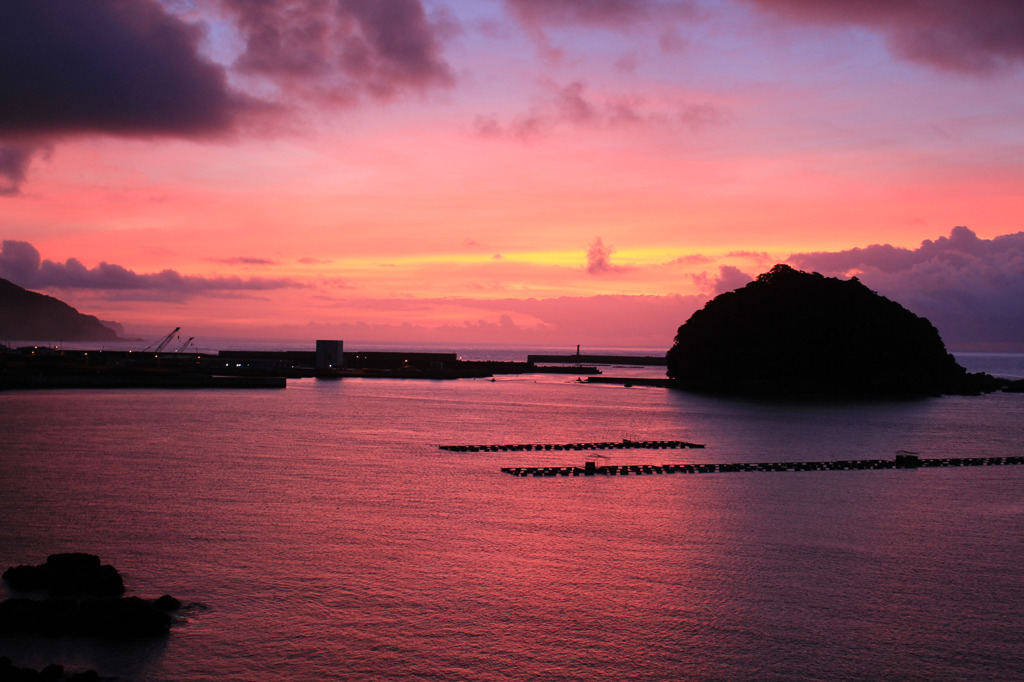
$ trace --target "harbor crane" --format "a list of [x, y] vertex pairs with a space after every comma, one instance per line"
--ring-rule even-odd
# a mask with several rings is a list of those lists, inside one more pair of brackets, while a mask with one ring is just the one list
[[[173, 330], [156, 345], [152, 352], [158, 353], [165, 349], [169, 345], [176, 334], [180, 331], [180, 327], [177, 327]], [[149, 352], [152, 347], [152, 344], [142, 351], [145, 352]]]
[[[188, 340], [183, 343], [180, 347], [176, 348], [173, 352], [178, 353], [182, 352], [191, 345], [195, 337], [188, 337]], [[180, 341], [180, 336], [179, 339]]]

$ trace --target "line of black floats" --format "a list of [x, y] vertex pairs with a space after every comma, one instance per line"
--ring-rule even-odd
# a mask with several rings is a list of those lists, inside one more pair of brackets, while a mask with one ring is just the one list
[[683, 473], [690, 474], [744, 472], [829, 471], [883, 469], [904, 469], [930, 467], [950, 467], [1016, 465], [1024, 464], [1024, 457], [954, 458], [921, 458], [915, 455], [898, 455], [892, 460], [873, 459], [806, 462], [680, 464], [646, 465], [613, 465], [597, 466], [595, 462], [586, 462], [584, 467], [504, 467], [500, 471], [520, 477], [589, 476], [595, 475], [616, 476]]
[[605, 450], [634, 449], [669, 449], [704, 448], [704, 444], [699, 444], [675, 440], [663, 440], [635, 441], [627, 439], [617, 442], [604, 442], [549, 444], [502, 444], [480, 445], [439, 445], [439, 449], [456, 452], [488, 452], [511, 451], [524, 451]]

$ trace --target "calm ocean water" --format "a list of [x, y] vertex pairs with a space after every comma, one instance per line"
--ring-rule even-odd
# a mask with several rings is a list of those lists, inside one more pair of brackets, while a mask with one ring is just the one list
[[[388, 380], [290, 381], [287, 389], [267, 391], [44, 391], [0, 394], [0, 564], [37, 563], [57, 551], [91, 551], [122, 570], [130, 595], [174, 594], [188, 605], [167, 639], [129, 643], [1, 637], [0, 652], [24, 666], [58, 662], [124, 680], [503, 679], [653, 680], [1024, 679], [1024, 466], [915, 470], [521, 479], [499, 473], [503, 465], [580, 464], [580, 453], [449, 453], [438, 444], [676, 439], [706, 443], [706, 450], [615, 452], [610, 463], [725, 462], [892, 457], [901, 448], [934, 457], [1020, 455], [1024, 445], [1024, 396], [1006, 394], [876, 403], [765, 403], [718, 399], [653, 388], [578, 385], [568, 376], [525, 376], [450, 382]], [[959, 355], [970, 369], [1024, 378], [1024, 355]]]

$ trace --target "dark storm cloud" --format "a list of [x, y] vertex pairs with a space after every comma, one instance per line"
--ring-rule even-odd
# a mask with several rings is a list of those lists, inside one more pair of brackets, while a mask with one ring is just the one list
[[126, 136], [207, 137], [230, 132], [241, 112], [254, 106], [251, 101], [229, 91], [224, 70], [198, 56], [200, 30], [167, 13], [155, 0], [122, 1], [118, 0], [52, 0], [45, 2], [0, 2], [0, 195], [18, 195], [32, 160], [56, 141], [71, 135], [96, 133]]
[[0, 276], [29, 289], [52, 288], [69, 288], [114, 291], [153, 292], [153, 297], [159, 299], [168, 294], [183, 294], [188, 295], [207, 292], [250, 291], [270, 290], [302, 286], [291, 279], [185, 276], [173, 270], [164, 270], [156, 273], [140, 274], [119, 265], [102, 262], [94, 268], [87, 268], [77, 259], [72, 258], [62, 263], [42, 259], [37, 249], [28, 242], [4, 239], [0, 248]]
[[918, 249], [905, 249], [886, 244], [842, 251], [793, 254], [788, 261], [801, 269], [818, 271], [828, 275], [857, 275], [864, 284], [932, 321], [940, 331], [947, 344], [954, 348], [988, 347], [1024, 348], [1024, 232], [1000, 236], [990, 240], [980, 239], [967, 227], [955, 227], [949, 237], [924, 241]]
[[230, 89], [225, 68], [207, 60], [199, 53], [204, 27], [187, 23], [154, 0], [51, 0], [40, 2], [13, 0], [0, 3], [0, 195], [17, 195], [37, 151], [68, 136], [90, 134], [143, 137], [209, 138], [236, 131], [245, 114], [273, 114], [305, 101], [351, 104], [368, 97], [385, 100], [404, 90], [451, 84], [454, 78], [441, 56], [441, 37], [457, 31], [452, 14], [443, 12], [431, 24], [419, 0], [368, 2], [361, 0], [221, 0], [246, 45], [233, 69], [279, 85], [282, 102], [259, 101]]
[[441, 54], [441, 36], [453, 32], [451, 13], [443, 14], [436, 23], [430, 22], [420, 0], [391, 0], [387, 2], [368, 2], [364, 0], [223, 0], [223, 4], [234, 16], [245, 40], [245, 49], [234, 66], [241, 72], [271, 77], [286, 90], [295, 90], [341, 101], [357, 101], [363, 94], [376, 98], [388, 98], [407, 88], [419, 89], [453, 83], [454, 76]]
[[100, 132], [122, 135], [204, 135], [228, 130], [242, 102], [227, 89], [224, 70], [198, 56], [199, 30], [170, 15], [154, 0], [119, 1], [115, 0], [49, 0], [45, 2], [0, 2], [0, 136], [53, 135]]
[[810, 23], [862, 26], [882, 33], [896, 53], [905, 58], [945, 69], [975, 72], [987, 72], [1024, 60], [1024, 4], [1019, 0], [861, 0], [854, 2], [847, 0], [745, 0], [787, 18]]

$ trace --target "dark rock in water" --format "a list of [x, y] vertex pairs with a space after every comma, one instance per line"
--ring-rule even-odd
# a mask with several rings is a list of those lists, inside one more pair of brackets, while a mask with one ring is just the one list
[[1016, 380], [1008, 383], [1003, 389], [1005, 392], [1016, 393], [1024, 393], [1024, 380]]
[[119, 596], [124, 593], [123, 580], [114, 567], [101, 564], [98, 556], [84, 553], [51, 554], [44, 565], [34, 566], [23, 565], [9, 568], [3, 573], [3, 577], [13, 589], [26, 592], [44, 591], [56, 595]]
[[46, 599], [12, 598], [0, 603], [0, 634], [34, 634], [51, 636], [80, 635], [123, 638], [163, 635], [170, 631], [171, 617], [168, 612], [180, 608], [180, 602], [169, 595], [161, 596], [155, 603], [135, 597], [120, 597], [124, 592], [123, 580], [112, 566], [100, 564], [100, 558], [88, 553], [51, 554], [43, 565], [11, 567], [2, 576], [16, 590], [28, 592], [45, 592], [50, 596]]
[[846, 281], [777, 265], [744, 287], [715, 297], [680, 327], [673, 346], [667, 354], [668, 376], [674, 385], [690, 390], [749, 395], [856, 395], [869, 396], [902, 395], [969, 394], [997, 390], [1008, 382], [983, 374], [968, 374], [947, 351], [933, 324], [864, 286], [856, 278]]
[[170, 629], [171, 617], [152, 603], [137, 597], [127, 597], [116, 599], [107, 599], [85, 600], [81, 602], [81, 620], [88, 625], [89, 629], [110, 637], [141, 637], [167, 634]]
[[29, 668], [17, 667], [8, 657], [0, 657], [0, 682], [58, 682], [63, 679], [67, 682], [94, 682], [100, 679], [95, 670], [90, 670], [74, 673], [64, 678], [65, 672], [63, 666], [56, 664], [49, 664], [40, 671]]
[[54, 599], [36, 600], [24, 598], [7, 599], [0, 604], [0, 634], [34, 634], [50, 636], [79, 635], [124, 638], [163, 635], [170, 631], [171, 617], [152, 603], [136, 597], [123, 598], [75, 599]]

